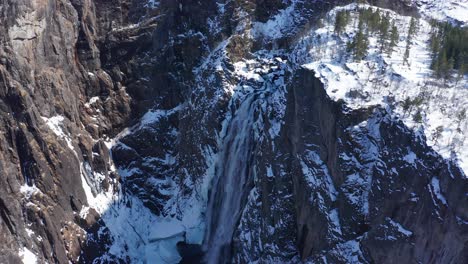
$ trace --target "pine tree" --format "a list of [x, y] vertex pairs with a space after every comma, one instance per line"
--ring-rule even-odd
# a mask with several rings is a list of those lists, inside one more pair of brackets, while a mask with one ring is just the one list
[[403, 59], [403, 63], [409, 66], [409, 62], [410, 48], [410, 43], [408, 40], [406, 47]]
[[423, 118], [421, 111], [422, 110], [417, 109], [419, 110], [414, 114], [413, 119], [413, 121], [417, 123], [421, 123]]
[[467, 74], [467, 69], [465, 66], [468, 62], [468, 28], [456, 27], [449, 23], [432, 22], [433, 28], [431, 38], [431, 43], [432, 59], [431, 68], [437, 78], [442, 78], [446, 79], [450, 78], [452, 69], [458, 70], [458, 75], [457, 80], [460, 80], [460, 75]]
[[371, 32], [374, 32], [380, 29], [381, 19], [380, 13], [378, 10], [374, 12], [370, 7], [367, 12], [368, 16], [366, 21]]
[[408, 96], [404, 101], [402, 105], [403, 110], [405, 113], [410, 109], [412, 104], [412, 101]]
[[438, 60], [437, 60], [435, 61], [434, 61], [432, 66], [431, 67], [434, 72], [435, 76], [438, 78], [442, 77], [441, 76], [440, 64]]
[[411, 38], [417, 33], [418, 29], [419, 20], [418, 22], [413, 16], [410, 21], [409, 32], [408, 31], [408, 36]]
[[338, 13], [337, 11], [335, 22], [335, 28], [334, 30], [336, 34], [340, 35], [345, 28], [348, 22], [348, 13], [345, 11], [339, 11]]
[[412, 17], [410, 21], [410, 25], [408, 31], [406, 47], [403, 60], [403, 63], [408, 65], [409, 67], [409, 60], [411, 45], [411, 41], [414, 35], [417, 31], [417, 23], [416, 19]]
[[448, 75], [447, 77], [449, 78], [451, 76], [450, 71], [454, 69], [455, 61], [456, 60], [452, 57], [451, 56], [448, 60], [448, 72], [449, 70]]
[[379, 27], [380, 41], [381, 51], [382, 51], [389, 47], [387, 47], [387, 41], [389, 37], [389, 32], [388, 32], [390, 25], [390, 18], [388, 13], [384, 16], [383, 16], [380, 22]]
[[334, 32], [339, 35], [342, 29], [343, 22], [342, 19], [342, 12], [337, 12], [335, 20]]
[[460, 127], [463, 120], [465, 120], [467, 115], [466, 114], [466, 109], [461, 110], [458, 114], [457, 112], [458, 126], [459, 127]]
[[431, 36], [431, 41], [430, 39], [431, 46], [431, 50], [433, 54], [433, 59], [435, 59], [440, 48], [440, 40], [439, 36], [438, 31], [435, 31]]
[[442, 126], [438, 126], [433, 134], [433, 140], [437, 145], [437, 142], [440, 138], [444, 129], [444, 127]]
[[445, 79], [447, 79], [449, 74], [450, 68], [449, 62], [446, 55], [446, 52], [444, 51], [441, 56], [440, 56], [438, 69], [439, 71], [437, 75], [439, 78], [441, 77]]
[[432, 54], [432, 58], [431, 69], [433, 70], [436, 77], [439, 78], [443, 75], [442, 74], [440, 66], [440, 59], [441, 40], [441, 36], [442, 32], [441, 27], [437, 21], [434, 20], [430, 22], [433, 28], [432, 27], [432, 32], [430, 40], [431, 50]]
[[388, 51], [388, 53], [390, 56], [393, 51], [394, 47], [396, 47], [398, 43], [399, 37], [398, 29], [395, 24], [395, 22], [393, 22], [392, 25], [392, 27], [390, 35], [390, 41]]
[[466, 68], [465, 64], [463, 63], [462, 63], [458, 70], [457, 77], [457, 84], [462, 80], [463, 80], [465, 74]]
[[363, 16], [360, 16], [359, 18], [358, 31], [353, 41], [350, 46], [354, 53], [355, 60], [358, 61], [362, 60], [367, 54], [368, 44], [369, 46], [368, 40], [368, 36], [364, 28], [364, 21]]

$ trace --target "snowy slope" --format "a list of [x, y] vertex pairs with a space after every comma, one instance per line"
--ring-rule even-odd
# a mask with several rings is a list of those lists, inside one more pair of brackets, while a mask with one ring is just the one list
[[[384, 12], [390, 12], [391, 18], [395, 20], [399, 33], [400, 38], [397, 46], [390, 56], [381, 52], [378, 46], [378, 35], [370, 35], [368, 55], [365, 59], [356, 63], [346, 49], [346, 45], [357, 32], [357, 14], [355, 5], [349, 5], [344, 7], [338, 7], [329, 12], [323, 22], [323, 27], [313, 29], [307, 36], [300, 40], [296, 48], [296, 60], [308, 68], [313, 69], [326, 85], [329, 95], [336, 100], [345, 100], [352, 108], [357, 108], [379, 104], [388, 107], [408, 125], [426, 136], [428, 143], [446, 158], [456, 159], [465, 172], [468, 171], [468, 151], [466, 139], [466, 131], [468, 123], [466, 119], [460, 119], [460, 115], [468, 104], [468, 94], [467, 77], [459, 81], [446, 81], [434, 79], [430, 68], [431, 56], [429, 48], [430, 28], [428, 21], [420, 18], [416, 36], [411, 42], [409, 66], [403, 62], [410, 17], [401, 16], [390, 10], [380, 10]], [[339, 36], [334, 33], [334, 22], [337, 10], [351, 10], [353, 19], [346, 28], [345, 32]], [[408, 98], [412, 100], [419, 99], [423, 102], [417, 107], [412, 107], [406, 111], [403, 108], [403, 102]], [[419, 110], [423, 117], [422, 123], [414, 122], [414, 116]], [[363, 4], [362, 8], [370, 7]]]

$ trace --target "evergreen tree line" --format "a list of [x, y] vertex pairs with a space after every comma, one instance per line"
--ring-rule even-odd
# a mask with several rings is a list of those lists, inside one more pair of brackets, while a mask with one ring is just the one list
[[[433, 28], [431, 36], [432, 63], [431, 67], [437, 78], [442, 78], [447, 79], [452, 75], [454, 70], [457, 70], [459, 78], [468, 73], [468, 28], [456, 27], [449, 23], [443, 23], [435, 21], [431, 22]], [[383, 14], [380, 10], [369, 8], [360, 8], [358, 11], [358, 30], [352, 41], [347, 44], [348, 52], [352, 53], [355, 60], [359, 61], [367, 56], [369, 45], [369, 34], [378, 35], [380, 50], [390, 56], [397, 45], [399, 40], [399, 32], [394, 20], [390, 18], [390, 14], [387, 12]], [[409, 65], [409, 60], [412, 40], [419, 30], [419, 22], [416, 18], [411, 18], [406, 40], [406, 46], [403, 58], [403, 63]], [[351, 22], [351, 12], [347, 10], [338, 11], [336, 15], [334, 31], [338, 35], [342, 34], [345, 30], [346, 26]]]
[[443, 23], [435, 21], [431, 21], [432, 28], [431, 41], [430, 41], [432, 53], [433, 54], [431, 68], [437, 78], [449, 79], [455, 69], [457, 70], [459, 78], [468, 73], [468, 28], [456, 27], [447, 22]]
[[[399, 37], [398, 29], [395, 24], [395, 21], [391, 19], [389, 13], [382, 14], [379, 10], [374, 10], [371, 8], [363, 8], [358, 10], [358, 30], [353, 40], [348, 43], [348, 51], [352, 53], [356, 61], [362, 60], [367, 54], [369, 46], [369, 41], [368, 39], [370, 34], [377, 34], [379, 37], [379, 45], [382, 52], [386, 52], [390, 56], [394, 48], [397, 45]], [[342, 33], [351, 19], [350, 11], [339, 11], [336, 16], [335, 25], [335, 33], [339, 35]]]

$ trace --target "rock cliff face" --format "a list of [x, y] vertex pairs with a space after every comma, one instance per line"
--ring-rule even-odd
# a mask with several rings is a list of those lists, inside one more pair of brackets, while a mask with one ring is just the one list
[[1, 230], [0, 263], [20, 263], [19, 254], [24, 257], [37, 256], [39, 262], [60, 263], [77, 260], [81, 250], [80, 245], [86, 238], [83, 227], [91, 223], [79, 218], [80, 209], [88, 203], [82, 184], [84, 173], [83, 164], [103, 175], [95, 191], [108, 188], [116, 179], [108, 176], [108, 151], [101, 139], [104, 135], [116, 133], [128, 120], [130, 113], [130, 100], [118, 77], [120, 73], [113, 73], [102, 68], [98, 45], [108, 32], [110, 24], [122, 22], [124, 13], [123, 8], [105, 4], [97, 5], [92, 1], [1, 1], [0, 7], [1, 19], [0, 68], [1, 140], [0, 178]]
[[[424, 134], [409, 129], [384, 105], [351, 110], [344, 102], [332, 100], [313, 71], [303, 68], [300, 38], [331, 8], [351, 1], [236, 0], [232, 1], [56, 0], [0, 0], [0, 198], [0, 263], [163, 263], [248, 263], [465, 263], [468, 259], [468, 182], [462, 170], [427, 146]], [[396, 9], [406, 14], [418, 13], [416, 7], [405, 1], [376, 1], [376, 5]]]

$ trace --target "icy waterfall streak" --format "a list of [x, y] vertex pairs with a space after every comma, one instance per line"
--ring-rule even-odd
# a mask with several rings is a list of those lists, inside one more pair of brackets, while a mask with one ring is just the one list
[[231, 240], [241, 213], [242, 203], [249, 191], [247, 187], [252, 175], [250, 163], [252, 158], [253, 142], [253, 128], [255, 105], [257, 95], [255, 92], [247, 96], [247, 97], [242, 103], [231, 121], [226, 134], [224, 138], [222, 148], [217, 160], [215, 176], [213, 182], [211, 194], [207, 210], [207, 231], [205, 237], [204, 248], [206, 252], [205, 258], [208, 264], [230, 263]]

